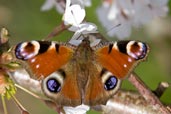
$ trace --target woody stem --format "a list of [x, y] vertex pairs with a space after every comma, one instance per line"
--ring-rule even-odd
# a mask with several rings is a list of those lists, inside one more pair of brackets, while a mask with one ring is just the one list
[[52, 32], [51, 32], [43, 39], [46, 40], [47, 40], [51, 38], [56, 36], [71, 26], [66, 26], [63, 21], [61, 24], [53, 29]]
[[129, 81], [136, 87], [139, 92], [149, 103], [157, 108], [159, 108], [159, 109], [162, 113], [163, 114], [167, 114], [171, 113], [161, 102], [158, 98], [147, 86], [148, 85], [145, 85], [143, 81], [138, 77], [136, 73], [132, 73], [128, 78]]

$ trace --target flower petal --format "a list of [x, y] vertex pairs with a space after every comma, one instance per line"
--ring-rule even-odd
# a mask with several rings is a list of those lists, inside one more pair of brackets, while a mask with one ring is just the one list
[[54, 7], [56, 3], [55, 0], [46, 0], [44, 4], [42, 5], [41, 10], [41, 11], [45, 11], [49, 10]]
[[86, 105], [83, 104], [75, 107], [70, 107], [64, 106], [63, 108], [66, 114], [86, 114], [87, 111], [90, 110], [90, 107]]
[[70, 0], [67, 0], [65, 14], [64, 12], [63, 19], [65, 25], [70, 25], [77, 26], [84, 20], [85, 16], [85, 9], [82, 7], [80, 6], [82, 5], [76, 4], [70, 6]]
[[[161, 17], [166, 16], [167, 12], [168, 12], [168, 8], [167, 6], [168, 0], [126, 0], [112, 0], [112, 2], [108, 2], [108, 5], [104, 5], [97, 9], [97, 12], [99, 19], [104, 27], [109, 31], [108, 34], [110, 36], [116, 36], [120, 39], [122, 39], [128, 37], [131, 33], [132, 26], [133, 27], [138, 27], [148, 23], [149, 22], [153, 20], [157, 17]], [[121, 24], [121, 26], [115, 28], [114, 30], [109, 30], [112, 28], [116, 25], [119, 25], [117, 24]]]

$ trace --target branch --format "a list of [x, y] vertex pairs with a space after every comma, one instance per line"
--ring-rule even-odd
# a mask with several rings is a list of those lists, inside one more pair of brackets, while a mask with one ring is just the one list
[[145, 100], [138, 92], [125, 90], [119, 90], [107, 103], [107, 105], [101, 107], [101, 109], [103, 113], [104, 114], [161, 114], [161, 111], [160, 113], [159, 109], [148, 103], [149, 102]]
[[134, 73], [132, 73], [128, 78], [129, 81], [136, 87], [139, 92], [145, 99], [149, 104], [153, 105], [156, 109], [163, 114], [170, 114], [171, 112], [171, 111], [170, 111], [163, 105], [159, 99], [147, 86], [148, 85], [145, 85], [143, 81]]
[[52, 38], [53, 37], [57, 36], [58, 35], [69, 28], [69, 26], [66, 26], [63, 21], [61, 24], [53, 29], [43, 40], [47, 40]]
[[[102, 111], [103, 114], [165, 114], [161, 111], [160, 107], [155, 107], [157, 106], [153, 105], [146, 100], [142, 95], [135, 91], [121, 90], [119, 90], [107, 103], [106, 105], [101, 105], [101, 107], [95, 107], [95, 110]], [[169, 110], [169, 106], [165, 106], [164, 109], [169, 111], [166, 113], [169, 114], [170, 114]]]

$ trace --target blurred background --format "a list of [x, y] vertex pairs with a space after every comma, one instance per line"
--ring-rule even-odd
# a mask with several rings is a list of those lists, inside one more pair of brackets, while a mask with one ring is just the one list
[[[10, 34], [10, 42], [12, 46], [22, 41], [27, 41], [32, 39], [37, 40], [41, 39], [45, 37], [52, 31], [54, 27], [60, 24], [62, 15], [58, 14], [54, 8], [48, 11], [42, 12], [40, 9], [45, 1], [43, 0], [0, 0], [0, 27], [5, 27], [9, 30]], [[141, 27], [134, 29], [133, 30], [129, 39], [132, 40], [140, 40], [148, 43], [150, 47], [150, 51], [149, 56], [147, 61], [142, 63], [137, 67], [135, 71], [140, 77], [151, 89], [155, 89], [160, 81], [166, 81], [171, 83], [171, 15], [170, 11], [166, 17], [154, 20], [147, 24]], [[56, 112], [48, 108], [44, 103], [22, 91], [18, 90], [16, 96], [26, 109], [32, 114], [56, 114]], [[97, 1], [93, 0], [92, 2], [92, 6], [86, 8], [86, 20], [90, 22], [94, 23], [98, 26], [98, 30], [107, 38], [112, 41], [117, 40], [117, 37], [107, 37], [106, 32], [97, 18], [96, 9], [101, 3]], [[7, 100], [7, 107], [10, 114], [19, 114], [19, 111], [16, 106], [12, 100]], [[162, 102], [166, 104], [171, 104], [171, 86], [164, 94], [161, 98]], [[69, 39], [73, 34], [69, 32], [64, 32], [59, 35], [52, 40], [63, 41]], [[131, 83], [126, 80], [125, 79], [122, 85], [122, 88], [130, 90], [135, 90]], [[0, 113], [4, 112], [3, 111], [2, 104], [0, 100]], [[90, 111], [89, 114], [99, 114], [94, 111]], [[171, 0], [170, 0], [168, 5], [170, 10], [171, 5]]]

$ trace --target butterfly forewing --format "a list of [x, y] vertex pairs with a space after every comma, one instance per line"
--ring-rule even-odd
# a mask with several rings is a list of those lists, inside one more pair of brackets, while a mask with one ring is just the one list
[[120, 41], [118, 42], [112, 43], [105, 46], [100, 47], [102, 48], [97, 49], [96, 56], [97, 54], [97, 60], [103, 67], [107, 69], [111, 72], [117, 77], [121, 79], [125, 78], [133, 69], [137, 63], [145, 59], [147, 55], [148, 51], [148, 47], [145, 43], [133, 41]]
[[27, 71], [29, 71], [30, 75], [36, 77], [36, 79], [38, 79], [46, 77], [52, 73], [56, 71], [61, 68], [61, 66], [67, 63], [72, 56], [73, 52], [73, 49], [61, 44], [53, 42], [45, 41], [33, 41], [29, 42], [26, 42], [18, 44], [15, 48], [15, 56], [17, 59], [17, 61], [21, 62], [23, 66], [25, 66]]

